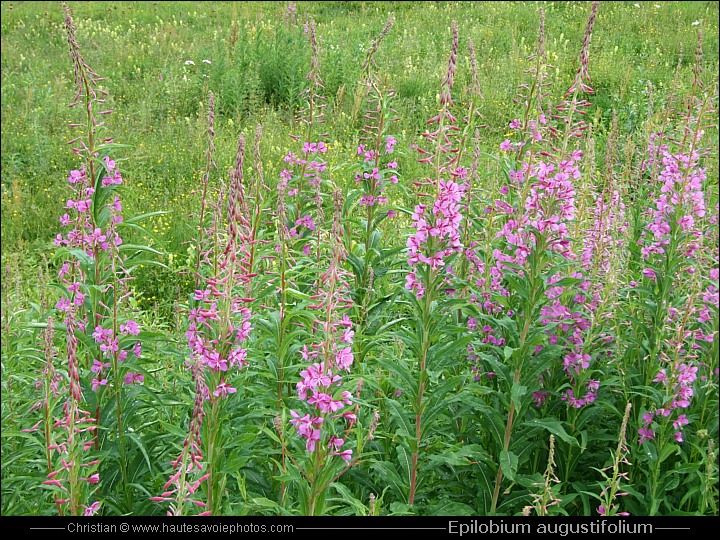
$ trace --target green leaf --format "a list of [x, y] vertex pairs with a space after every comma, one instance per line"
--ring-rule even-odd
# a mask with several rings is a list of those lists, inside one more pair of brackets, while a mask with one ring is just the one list
[[500, 466], [503, 473], [510, 481], [515, 481], [515, 474], [517, 470], [518, 464], [518, 457], [514, 453], [502, 450], [500, 454]]
[[121, 226], [138, 223], [150, 217], [164, 215], [168, 213], [167, 211], [156, 211], [154, 212], [146, 213], [132, 217], [132, 218], [125, 219], [118, 225]]
[[662, 449], [659, 456], [659, 462], [662, 463], [672, 455], [680, 452], [680, 447], [672, 442], [671, 444], [667, 444], [663, 445]]
[[576, 447], [580, 447], [580, 445], [575, 437], [573, 437], [567, 433], [559, 420], [552, 417], [546, 417], [548, 418], [537, 419], [533, 419], [524, 423], [524, 425], [535, 427], [540, 427], [545, 429], [566, 443]]
[[350, 504], [355, 511], [355, 515], [363, 516], [367, 515], [368, 509], [360, 500], [353, 496], [352, 492], [344, 485], [338, 482], [334, 482], [328, 487], [334, 488], [340, 496], [339, 500]]
[[513, 384], [511, 391], [511, 398], [517, 412], [518, 416], [522, 408], [522, 400], [523, 396], [527, 393], [528, 387], [518, 384]]
[[390, 411], [398, 426], [398, 434], [403, 435], [410, 438], [413, 430], [407, 418], [407, 414], [399, 403], [391, 398], [386, 398], [386, 403]]
[[435, 455], [429, 456], [430, 461], [436, 461], [454, 467], [460, 467], [474, 465], [476, 461], [491, 462], [490, 458], [481, 446], [477, 444], [463, 445], [460, 449], [453, 452], [448, 451]]
[[477, 515], [477, 511], [469, 505], [459, 502], [444, 499], [438, 504], [428, 508], [428, 515], [439, 516], [472, 516]]
[[410, 453], [405, 444], [399, 444], [396, 448], [399, 462], [406, 478], [408, 478], [408, 484], [411, 477], [411, 462]]
[[152, 474], [154, 471], [151, 462], [146, 449], [142, 441], [136, 433], [128, 432], [127, 431], [126, 436], [128, 437], [135, 443], [145, 459], [146, 465], [147, 463], [148, 471]]
[[413, 377], [407, 366], [401, 360], [392, 361], [385, 358], [377, 358], [377, 363], [385, 369], [392, 375], [399, 376], [400, 381], [395, 377], [391, 376], [390, 381], [395, 387], [407, 392], [412, 392], [414, 395], [414, 390], [417, 385], [417, 381]]
[[377, 461], [371, 465], [371, 468], [377, 472], [382, 479], [388, 483], [394, 488], [396, 496], [399, 498], [404, 498], [403, 487], [404, 483], [398, 474], [394, 464], [386, 461]]
[[121, 244], [118, 251], [129, 251], [133, 250], [137, 252], [147, 252], [155, 254], [161, 256], [165, 254], [153, 248], [147, 246], [132, 244]]

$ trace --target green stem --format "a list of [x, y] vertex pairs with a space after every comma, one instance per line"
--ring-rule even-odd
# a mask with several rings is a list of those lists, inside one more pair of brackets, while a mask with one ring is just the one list
[[[503, 442], [503, 451], [507, 453], [510, 446], [511, 436], [515, 410], [515, 404], [511, 401]], [[498, 468], [490, 511], [490, 515], [494, 515], [496, 511], [503, 475], [502, 469], [498, 464]], [[513, 385], [519, 384], [521, 373], [521, 369], [516, 369], [513, 381]]]
[[220, 496], [215, 493], [217, 487], [218, 475], [216, 469], [217, 461], [216, 450], [216, 442], [218, 430], [218, 418], [220, 397], [212, 401], [211, 410], [208, 419], [208, 463], [207, 467], [208, 481], [208, 508], [212, 515], [218, 515]]
[[429, 269], [428, 287], [426, 289], [425, 300], [421, 316], [423, 326], [421, 348], [421, 353], [419, 359], [419, 370], [418, 391], [415, 403], [415, 436], [413, 452], [411, 460], [410, 481], [408, 503], [413, 506], [416, 495], [418, 464], [422, 433], [422, 417], [424, 408], [423, 399], [425, 391], [427, 375], [427, 358], [429, 349], [431, 344], [430, 335], [430, 327], [432, 322], [430, 319], [430, 309], [432, 302], [432, 295], [436, 271]]

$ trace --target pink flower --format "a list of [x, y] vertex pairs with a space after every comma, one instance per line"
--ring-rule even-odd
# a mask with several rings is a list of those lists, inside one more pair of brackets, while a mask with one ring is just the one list
[[92, 336], [97, 343], [106, 343], [112, 340], [113, 334], [112, 329], [106, 329], [101, 326], [97, 326], [93, 332]]
[[673, 427], [677, 430], [681, 430], [683, 425], [685, 425], [689, 424], [689, 421], [684, 413], [678, 416], [678, 417], [673, 423]]
[[138, 335], [140, 331], [137, 323], [133, 320], [128, 320], [125, 324], [120, 326], [120, 331], [125, 334], [132, 335]]
[[376, 166], [375, 168], [373, 168], [371, 173], [364, 173], [363, 175], [365, 179], [369, 179], [371, 178], [376, 180], [380, 180], [379, 170]]
[[338, 352], [335, 360], [338, 367], [348, 372], [354, 360], [350, 347], [345, 347]]
[[99, 483], [99, 473], [96, 473], [85, 479], [84, 480], [93, 485]]
[[84, 170], [83, 172], [76, 170], [72, 170], [69, 175], [68, 180], [69, 183], [74, 184], [80, 183], [82, 182], [85, 175]]
[[654, 433], [652, 429], [650, 428], [641, 428], [637, 430], [640, 437], [638, 443], [640, 445], [644, 442], [649, 440], [653, 440], [654, 438]]
[[337, 453], [339, 452], [332, 452], [331, 455], [333, 455], [340, 456], [344, 461], [348, 463], [351, 461], [352, 457], [352, 450], [350, 449]]
[[296, 220], [295, 225], [297, 226], [302, 225], [306, 226], [309, 230], [314, 231], [316, 228], [314, 220], [310, 215], [306, 215]]
[[237, 392], [237, 390], [225, 382], [223, 378], [220, 383], [217, 385], [216, 389], [213, 393], [214, 396], [223, 398], [230, 394], [233, 394]]
[[344, 439], [339, 438], [335, 436], [331, 437], [328, 444], [328, 448], [331, 448], [336, 451], [344, 444]]
[[343, 334], [341, 341], [345, 343], [352, 344], [353, 342], [353, 338], [355, 333], [352, 329], [347, 329]]
[[120, 339], [116, 338], [100, 345], [100, 350], [106, 353], [110, 356], [115, 352], [119, 351], [119, 340]]
[[247, 350], [240, 347], [238, 347], [230, 352], [228, 356], [228, 361], [231, 366], [237, 366], [241, 370], [247, 363], [246, 356], [247, 358]]
[[113, 172], [114, 169], [116, 164], [115, 161], [111, 160], [107, 155], [104, 159], [105, 163], [105, 166], [108, 172]]
[[93, 359], [93, 364], [90, 369], [94, 373], [99, 373], [105, 369], [106, 368], [108, 368], [112, 365], [109, 363], [103, 363], [97, 359]]
[[227, 359], [222, 358], [217, 351], [206, 351], [203, 357], [204, 362], [213, 372], [220, 371], [227, 371], [228, 367], [227, 363]]
[[100, 508], [100, 503], [101, 502], [97, 501], [88, 506], [82, 505], [85, 508], [83, 516], [93, 516]]
[[211, 293], [211, 292], [210, 288], [206, 290], [195, 290], [194, 293], [194, 300], [203, 301], [207, 301]]
[[124, 376], [124, 383], [127, 385], [142, 384], [144, 381], [144, 375], [139, 373], [129, 372]]
[[103, 379], [101, 380], [97, 378], [93, 378], [95, 379], [92, 379], [92, 390], [97, 392], [100, 386], [105, 386], [109, 383], [107, 379]]

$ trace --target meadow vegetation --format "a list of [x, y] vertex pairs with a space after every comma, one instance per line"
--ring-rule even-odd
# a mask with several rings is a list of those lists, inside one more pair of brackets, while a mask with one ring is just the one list
[[6, 515], [189, 515], [718, 515], [718, 355], [718, 5], [714, 2], [245, 2], [72, 2], [3, 2], [1, 6], [2, 53], [2, 514]]

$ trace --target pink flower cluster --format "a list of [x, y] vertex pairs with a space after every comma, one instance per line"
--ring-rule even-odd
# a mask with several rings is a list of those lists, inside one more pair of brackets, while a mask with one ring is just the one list
[[[115, 247], [122, 245], [122, 240], [113, 227], [111, 231], [104, 231], [95, 225], [92, 213], [93, 197], [95, 190], [83, 166], [80, 170], [73, 170], [67, 179], [73, 190], [73, 198], [67, 200], [66, 208], [72, 212], [74, 217], [67, 213], [60, 217], [60, 222], [63, 227], [73, 227], [65, 236], [59, 233], [53, 242], [57, 246], [82, 249], [91, 257], [96, 257], [99, 250], [108, 252], [112, 243]], [[106, 156], [105, 161], [105, 169], [108, 175], [103, 177], [102, 186], [118, 185], [122, 184], [122, 177], [113, 160]], [[115, 195], [112, 204], [112, 225], [122, 222], [122, 205], [119, 196]]]
[[[342, 320], [337, 322], [324, 323], [326, 339], [323, 343], [312, 344], [310, 348], [305, 344], [301, 352], [302, 359], [313, 363], [300, 372], [301, 379], [296, 386], [299, 399], [312, 406], [312, 413], [303, 415], [293, 410], [290, 411], [292, 418], [290, 422], [294, 425], [299, 436], [306, 439], [306, 451], [315, 453], [317, 442], [321, 440], [323, 427], [328, 421], [343, 418], [352, 425], [356, 420], [356, 415], [346, 408], [352, 404], [350, 391], [338, 391], [342, 383], [342, 377], [337, 373], [341, 371], [349, 372], [354, 360], [351, 346], [353, 342], [352, 322], [347, 315], [343, 315]], [[328, 440], [329, 455], [337, 455], [350, 462], [352, 450], [339, 451], [345, 441], [333, 434]]]
[[719, 280], [720, 271], [717, 267], [710, 270], [709, 275], [711, 283], [707, 287], [703, 293], [702, 300], [703, 304], [700, 310], [700, 314], [698, 318], [698, 322], [703, 323], [707, 322], [711, 320], [711, 315], [710, 306], [714, 306], [716, 310], [720, 305], [720, 296], [717, 284]]
[[[672, 416], [675, 410], [688, 408], [694, 393], [693, 384], [697, 377], [698, 368], [691, 363], [678, 363], [670, 366], [670, 373], [666, 368], [660, 369], [653, 382], [662, 383], [666, 391], [666, 400], [662, 407], [642, 415], [643, 425], [638, 431], [639, 437], [638, 445], [655, 438], [653, 427], [656, 418], [668, 418]], [[673, 421], [674, 437], [677, 442], [683, 442], [682, 428], [690, 422], [684, 413], [677, 415]]]
[[[584, 280], [579, 283], [578, 294], [571, 300], [577, 308], [574, 312], [557, 299], [565, 292], [566, 287], [555, 286], [548, 289], [545, 294], [553, 301], [541, 309], [541, 323], [546, 326], [552, 325], [553, 329], [548, 331], [549, 343], [553, 345], [557, 344], [561, 334], [568, 345], [569, 351], [563, 357], [563, 370], [570, 379], [573, 388], [566, 390], [561, 399], [574, 408], [579, 408], [592, 403], [597, 399], [600, 382], [596, 380], [588, 380], [585, 372], [591, 368], [592, 359], [585, 347], [585, 334], [590, 329], [592, 308], [589, 313], [582, 310], [583, 306], [587, 307], [586, 298], [583, 293], [587, 293], [590, 286], [590, 280]], [[557, 275], [548, 280], [549, 286], [557, 282], [561, 277]], [[573, 273], [571, 277], [582, 279], [582, 273]]]
[[[503, 308], [492, 300], [493, 294], [507, 297], [510, 293], [503, 285], [503, 280], [504, 274], [503, 269], [505, 266], [501, 264], [497, 264], [488, 268], [483, 260], [478, 254], [477, 249], [479, 245], [477, 241], [473, 240], [465, 251], [465, 256], [469, 263], [469, 271], [479, 292], [471, 294], [470, 299], [471, 302], [477, 304], [482, 311], [488, 314], [496, 314], [501, 312]], [[504, 254], [496, 249], [493, 254], [496, 259], [500, 260]], [[469, 321], [468, 322], [468, 329], [474, 330]]]
[[[662, 183], [661, 194], [654, 201], [655, 206], [651, 211], [652, 220], [639, 241], [643, 258], [649, 261], [654, 255], [665, 256], [672, 235], [673, 225], [677, 226], [691, 237], [682, 248], [684, 257], [692, 258], [699, 247], [697, 240], [702, 233], [696, 226], [696, 220], [705, 216], [705, 206], [702, 185], [706, 177], [704, 168], [698, 167], [699, 154], [695, 152], [691, 156], [683, 153], [672, 154], [665, 149], [662, 153], [662, 168], [659, 178]], [[647, 241], [648, 232], [653, 236]], [[653, 278], [652, 274], [646, 272], [647, 276]], [[693, 272], [693, 268], [687, 270]]]
[[[322, 174], [327, 170], [327, 163], [318, 159], [309, 159], [314, 155], [326, 153], [328, 149], [324, 142], [307, 142], [303, 143], [302, 153], [306, 157], [301, 157], [290, 151], [283, 159], [289, 166], [281, 171], [278, 186], [278, 190], [283, 201], [286, 193], [289, 197], [308, 196], [305, 190], [305, 179], [314, 191], [314, 196], [309, 200], [313, 200], [319, 209], [322, 205], [322, 197], [320, 186], [322, 179]], [[295, 220], [293, 228], [288, 229], [288, 223], [282, 223], [282, 226], [291, 239], [306, 239], [310, 233], [316, 230], [315, 220], [306, 207], [306, 199], [302, 198], [295, 204], [299, 217]], [[302, 249], [306, 255], [310, 255], [310, 244], [306, 243]], [[297, 178], [297, 183], [291, 186], [291, 182]]]
[[388, 180], [393, 184], [397, 184], [398, 178], [396, 171], [398, 165], [396, 161], [389, 161], [383, 169], [381, 161], [381, 156], [386, 156], [393, 153], [397, 140], [392, 136], [385, 137], [385, 152], [365, 148], [367, 147], [363, 144], [358, 145], [357, 155], [363, 156], [364, 164], [361, 171], [355, 177], [355, 181], [359, 183], [362, 181], [366, 192], [361, 196], [360, 205], [368, 207], [387, 204], [388, 200], [383, 194], [386, 187], [386, 181]]
[[[292, 167], [299, 165], [301, 177], [303, 179], [307, 178], [310, 185], [316, 188], [320, 185], [322, 179], [320, 175], [326, 171], [327, 166], [326, 162], [314, 159], [310, 159], [311, 155], [326, 153], [328, 149], [325, 142], [304, 142], [302, 152], [306, 157], [301, 157], [290, 151], [284, 158], [285, 163], [289, 166], [280, 173], [281, 179], [290, 182], [294, 176]], [[287, 195], [292, 196], [298, 195], [302, 191], [302, 179], [300, 186], [289, 190]]]
[[[135, 342], [134, 346], [130, 349], [120, 349], [120, 337], [114, 334], [113, 329], [107, 329], [98, 325], [92, 335], [95, 342], [99, 345], [99, 349], [103, 357], [110, 360], [116, 356], [119, 362], [124, 362], [128, 357], [129, 352], [132, 352], [138, 360], [141, 356], [142, 346], [140, 341]], [[95, 358], [91, 367], [91, 371], [95, 376], [92, 381], [92, 387], [93, 391], [98, 391], [99, 387], [108, 385], [108, 380], [103, 377], [105, 370], [111, 367], [111, 363]], [[137, 336], [140, 331], [138, 324], [133, 320], [129, 320], [120, 326], [120, 334], [129, 335]], [[131, 384], [142, 383], [145, 377], [141, 374], [129, 373], [125, 377], [125, 384]]]
[[528, 177], [537, 179], [530, 187], [525, 203], [523, 215], [518, 219], [510, 219], [496, 236], [505, 238], [509, 247], [514, 250], [513, 257], [502, 254], [498, 262], [511, 262], [522, 267], [535, 244], [535, 238], [530, 229], [535, 229], [544, 236], [548, 246], [570, 259], [574, 258], [570, 246], [567, 223], [574, 220], [576, 215], [574, 180], [581, 178], [578, 163], [584, 154], [580, 151], [574, 151], [569, 159], [561, 161], [557, 167], [552, 163], [539, 162], [531, 168]]
[[[532, 141], [541, 141], [544, 139], [543, 132], [543, 126], [547, 125], [547, 119], [544, 114], [540, 114], [538, 121], [533, 120], [529, 120], [526, 130], [527, 134]], [[511, 139], [507, 139], [499, 145], [500, 150], [504, 152], [511, 152], [518, 151], [523, 148], [526, 144], [525, 142], [512, 143]], [[510, 178], [521, 184], [524, 178], [524, 173], [527, 169], [527, 164], [523, 163], [526, 167], [518, 171], [511, 171]], [[522, 131], [521, 119], [515, 119], [509, 123], [510, 129]]]
[[[231, 312], [234, 320], [226, 321], [227, 327], [226, 331], [221, 333], [219, 329], [222, 318], [217, 301], [211, 297], [212, 289], [208, 289], [195, 291], [194, 299], [200, 303], [198, 307], [192, 308], [188, 316], [189, 326], [186, 336], [193, 360], [197, 360], [200, 365], [214, 373], [221, 372], [225, 373], [233, 368], [240, 370], [247, 365], [247, 350], [243, 346], [253, 328], [250, 321], [251, 311], [247, 308], [240, 305], [239, 301], [232, 301]], [[236, 389], [224, 382], [224, 377], [212, 393], [216, 397], [223, 398], [230, 394], [235, 393]], [[209, 399], [209, 392], [205, 398]]]
[[441, 180], [438, 185], [438, 195], [431, 209], [431, 216], [426, 213], [427, 205], [421, 204], [416, 206], [412, 216], [413, 226], [416, 230], [415, 234], [407, 240], [408, 253], [409, 257], [408, 262], [413, 269], [406, 277], [406, 288], [414, 292], [418, 298], [422, 298], [425, 292], [424, 285], [417, 277], [417, 266], [421, 263], [428, 265], [431, 269], [435, 270], [446, 265], [445, 258], [462, 251], [462, 246], [459, 229], [462, 217], [458, 203], [462, 200], [466, 187], [451, 180], [445, 181]]
[[[349, 298], [348, 273], [342, 269], [341, 263], [345, 253], [341, 239], [342, 229], [340, 221], [341, 203], [336, 196], [332, 236], [333, 253], [328, 270], [320, 278], [317, 294], [311, 297], [318, 302], [307, 307], [324, 315], [323, 320], [316, 320], [315, 325], [323, 339], [309, 345], [305, 344], [300, 352], [303, 359], [310, 364], [300, 372], [301, 379], [296, 386], [298, 398], [310, 406], [311, 412], [304, 414], [291, 409], [291, 422], [299, 436], [305, 440], [306, 451], [313, 453], [321, 448], [332, 456], [339, 456], [348, 463], [352, 460], [352, 450], [341, 450], [345, 440], [337, 434], [337, 428], [333, 425], [334, 420], [344, 419], [348, 423], [347, 430], [357, 421], [355, 412], [347, 409], [352, 403], [352, 394], [346, 390], [340, 391], [342, 383], [341, 371], [349, 372], [354, 360], [352, 349], [354, 338], [353, 323], [345, 313], [339, 318], [339, 310], [350, 308], [353, 304]], [[328, 435], [323, 440], [323, 432]]]

